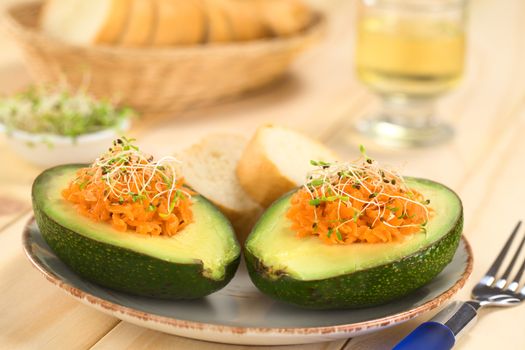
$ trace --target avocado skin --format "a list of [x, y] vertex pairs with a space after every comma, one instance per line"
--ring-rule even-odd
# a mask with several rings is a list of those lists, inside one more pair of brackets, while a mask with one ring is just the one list
[[311, 309], [342, 309], [370, 307], [386, 303], [400, 298], [421, 287], [429, 282], [435, 277], [451, 262], [459, 243], [463, 225], [463, 213], [461, 212], [453, 228], [433, 244], [413, 254], [395, 262], [339, 276], [321, 280], [303, 281], [292, 278], [286, 275], [275, 278], [268, 277], [264, 264], [247, 249], [243, 250], [250, 277], [259, 290], [273, 298], [298, 306]]
[[[238, 267], [240, 260], [240, 255], [226, 266], [225, 276], [220, 280], [210, 279], [203, 275], [203, 263], [188, 264], [172, 263], [127, 249], [93, 240], [64, 227], [52, 219], [41, 210], [35, 199], [35, 187], [49, 176], [52, 176], [52, 171], [48, 170], [39, 176], [35, 181], [33, 187], [33, 207], [36, 221], [42, 235], [46, 242], [57, 256], [70, 268], [76, 273], [87, 280], [112, 289], [136, 295], [165, 299], [194, 299], [206, 296], [224, 287], [233, 277]], [[71, 165], [72, 168], [80, 165]], [[59, 166], [65, 168], [70, 166]]]

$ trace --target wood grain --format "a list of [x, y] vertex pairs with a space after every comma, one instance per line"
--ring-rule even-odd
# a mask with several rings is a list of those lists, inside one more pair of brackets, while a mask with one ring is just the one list
[[228, 349], [251, 350], [260, 350], [269, 348], [273, 350], [338, 350], [342, 348], [346, 342], [346, 340], [317, 344], [290, 346], [276, 346], [272, 347], [250, 346], [236, 346], [200, 341], [179, 337], [145, 329], [139, 327], [125, 322], [122, 322], [91, 348], [94, 350], [108, 350], [120, 348], [125, 348], [129, 350], [140, 349], [152, 349], [161, 350], [165, 349], [204, 350], [224, 350]]
[[[445, 183], [457, 191], [463, 199], [465, 210], [465, 231], [475, 251], [475, 268], [471, 279], [456, 298], [467, 299], [471, 287], [483, 274], [516, 221], [525, 216], [520, 199], [525, 197], [525, 187], [521, 183], [525, 167], [525, 43], [525, 3], [520, 0], [507, 0], [504, 6], [496, 1], [478, 0], [471, 3], [468, 67], [464, 81], [457, 90], [440, 103], [439, 112], [455, 126], [456, 136], [452, 143], [435, 148], [416, 150], [401, 150], [385, 149], [366, 143], [370, 153], [379, 160], [398, 166], [407, 174], [432, 178]], [[353, 70], [353, 20], [355, 13], [355, 0], [315, 0], [329, 12], [330, 24], [326, 40], [301, 58], [293, 68], [293, 73], [279, 84], [239, 101], [192, 111], [179, 115], [143, 119], [133, 131], [145, 149], [157, 155], [168, 153], [187, 146], [210, 132], [225, 131], [249, 135], [259, 124], [272, 122], [292, 126], [324, 140], [346, 157], [353, 158], [357, 153], [357, 145], [363, 141], [347, 131], [351, 122], [372, 112], [377, 108], [378, 100], [356, 81]], [[140, 328], [94, 311], [73, 301], [47, 282], [32, 269], [22, 255], [19, 238], [30, 204], [30, 184], [40, 170], [21, 161], [9, 151], [4, 138], [0, 138], [0, 204], [0, 279], [0, 342], [2, 348], [52, 348], [139, 349], [247, 349], [251, 347], [222, 345], [191, 340]], [[522, 307], [513, 309], [484, 311], [477, 326], [457, 344], [457, 349], [493, 349], [500, 345], [503, 338], [508, 349], [525, 349], [525, 313]], [[432, 315], [429, 314], [396, 327], [347, 341], [291, 347], [275, 347], [271, 349], [388, 349], [418, 324]], [[0, 92], [13, 91], [26, 83], [27, 79], [13, 45], [0, 34]]]
[[5, 165], [5, 168], [0, 168], [0, 237], [4, 231], [1, 230], [25, 213], [31, 210], [31, 198], [30, 194], [32, 181], [39, 172], [41, 170], [21, 161], [9, 150], [5, 139], [0, 138], [0, 164]]
[[116, 319], [105, 315], [79, 303], [45, 280], [30, 264], [23, 254], [20, 241], [21, 233], [25, 224], [30, 216], [26, 214], [15, 223], [4, 229], [0, 236], [0, 297], [0, 348], [8, 349], [86, 349], [96, 342], [114, 327], [118, 323]]

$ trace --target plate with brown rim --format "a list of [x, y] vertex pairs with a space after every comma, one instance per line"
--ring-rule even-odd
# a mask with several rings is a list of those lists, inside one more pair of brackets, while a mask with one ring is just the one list
[[406, 297], [381, 306], [350, 310], [333, 310], [325, 311], [300, 309], [271, 299], [260, 293], [251, 282], [242, 263], [233, 280], [223, 289], [203, 299], [188, 301], [173, 301], [134, 296], [102, 287], [84, 280], [68, 268], [53, 252], [45, 242], [35, 222], [32, 218], [26, 225], [23, 235], [23, 248], [30, 262], [52, 283], [80, 302], [120, 319], [137, 325], [171, 334], [202, 340], [233, 344], [262, 345], [300, 344], [329, 341], [366, 334], [407, 321], [439, 306], [451, 298], [464, 285], [472, 270], [473, 261], [471, 248], [464, 236], [451, 263], [431, 282]]

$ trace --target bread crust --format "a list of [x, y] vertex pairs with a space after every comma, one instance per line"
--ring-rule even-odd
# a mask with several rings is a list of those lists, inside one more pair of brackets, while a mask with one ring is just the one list
[[119, 44], [123, 46], [128, 46], [132, 47], [137, 46], [144, 46], [150, 44], [153, 38], [153, 35], [156, 24], [156, 13], [155, 2], [152, 0], [133, 0], [131, 4], [132, 8], [129, 14], [130, 17], [128, 21], [125, 29], [120, 39]]
[[231, 42], [234, 38], [232, 28], [225, 9], [224, 0], [205, 0], [205, 10], [207, 18], [206, 37], [206, 42], [214, 43], [215, 42]]
[[262, 17], [258, 12], [258, 8], [255, 2], [242, 0], [223, 0], [221, 3], [227, 16], [233, 35], [233, 40], [238, 41], [243, 41], [254, 40], [269, 37], [270, 33], [268, 29], [264, 24]]
[[117, 44], [123, 34], [129, 20], [132, 0], [107, 0], [112, 2], [111, 10], [106, 19], [105, 23], [98, 34], [95, 39], [95, 44]]
[[205, 15], [201, 0], [197, 0], [155, 0], [157, 4], [157, 24], [154, 37], [152, 44], [156, 46], [175, 45], [189, 45], [201, 43], [205, 40]]
[[254, 136], [249, 142], [240, 159], [237, 166], [236, 173], [240, 183], [244, 190], [258, 203], [266, 208], [283, 194], [297, 187], [296, 183], [281, 173], [277, 167], [268, 157], [263, 147], [263, 137], [264, 127], [257, 130]]
[[[100, 21], [92, 26], [93, 31], [80, 31], [88, 38], [80, 40], [85, 44], [104, 44], [134, 47], [181, 45], [192, 45], [208, 42], [212, 43], [256, 40], [276, 36], [290, 35], [305, 27], [311, 15], [309, 8], [299, 0], [103, 0], [107, 7], [102, 11], [107, 13], [95, 15]], [[58, 5], [58, 0], [48, 0], [44, 5], [40, 19], [41, 27], [53, 3]], [[90, 0], [84, 0], [83, 5], [91, 5]], [[59, 0], [64, 2], [69, 0]]]
[[289, 36], [301, 31], [308, 26], [312, 19], [312, 14], [310, 8], [300, 0], [288, 0], [284, 1], [280, 0], [255, 0], [256, 4], [259, 8], [260, 15], [263, 19], [265, 25], [274, 36]]

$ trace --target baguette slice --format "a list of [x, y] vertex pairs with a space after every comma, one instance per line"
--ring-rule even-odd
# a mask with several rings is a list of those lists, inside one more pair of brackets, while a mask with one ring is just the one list
[[234, 38], [232, 29], [227, 14], [224, 4], [224, 0], [205, 0], [205, 9], [207, 17], [207, 32], [205, 41], [213, 43], [218, 42], [226, 42], [233, 41]]
[[237, 176], [242, 187], [255, 201], [264, 207], [268, 206], [285, 193], [303, 184], [307, 174], [314, 167], [310, 164], [311, 160], [331, 162], [338, 160], [338, 156], [331, 150], [319, 142], [296, 131], [282, 127], [269, 125], [260, 127], [249, 142], [240, 159], [237, 168]]
[[[119, 29], [123, 29], [123, 23], [120, 15], [126, 10], [121, 7], [124, 2], [120, 0], [50, 0], [44, 4], [40, 19], [40, 25], [42, 29], [50, 35], [73, 44], [83, 45], [87, 45], [99, 42], [109, 42], [117, 37]], [[115, 21], [112, 17], [120, 17]]]
[[[98, 44], [116, 44], [124, 33], [126, 27], [129, 19], [132, 3], [133, 0], [105, 0], [111, 4], [111, 9], [103, 27], [101, 29], [93, 43]], [[90, 2], [93, 0], [84, 0]], [[82, 14], [85, 16], [89, 14]]]
[[300, 0], [256, 0], [265, 25], [274, 36], [288, 36], [299, 32], [307, 27], [312, 20], [312, 12], [308, 6]]
[[131, 7], [125, 29], [119, 40], [119, 45], [129, 47], [146, 46], [151, 43], [156, 24], [156, 17], [157, 15], [154, 0], [132, 0]]
[[237, 163], [248, 140], [240, 136], [225, 134], [217, 134], [206, 138], [177, 155], [182, 162], [181, 171], [186, 183], [196, 191], [204, 196], [218, 207], [232, 223], [239, 241], [243, 243], [262, 210], [263, 209], [247, 195], [239, 184], [235, 174]]
[[264, 23], [260, 13], [259, 13], [257, 4], [252, 0], [219, 0], [227, 16], [233, 35], [233, 40], [238, 41], [245, 41], [261, 39], [270, 36], [270, 32]]
[[153, 45], [157, 46], [176, 45], [189, 45], [201, 43], [205, 40], [205, 13], [201, 1], [195, 0], [155, 0], [157, 9], [157, 24], [153, 41]]

